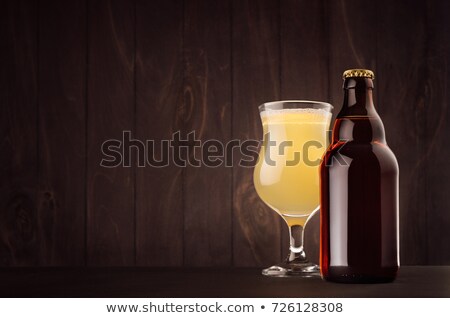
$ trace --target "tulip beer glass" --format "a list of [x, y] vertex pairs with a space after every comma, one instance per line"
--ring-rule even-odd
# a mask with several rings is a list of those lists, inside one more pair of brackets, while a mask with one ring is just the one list
[[287, 259], [283, 262], [263, 270], [263, 274], [269, 276], [288, 276], [292, 275], [309, 276], [318, 274], [318, 265], [308, 262], [303, 249], [303, 228], [310, 215], [319, 208], [320, 199], [319, 182], [319, 169], [322, 157], [327, 148], [328, 142], [328, 131], [330, 123], [332, 106], [328, 103], [309, 101], [279, 101], [262, 104], [259, 108], [263, 127], [264, 137], [257, 164], [254, 170], [254, 184], [259, 197], [285, 220], [289, 228], [290, 240], [290, 252]]

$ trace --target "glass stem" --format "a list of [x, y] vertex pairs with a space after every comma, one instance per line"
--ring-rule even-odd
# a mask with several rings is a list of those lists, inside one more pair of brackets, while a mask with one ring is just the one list
[[288, 257], [288, 262], [302, 263], [307, 262], [307, 261], [303, 247], [303, 243], [304, 235], [303, 226], [299, 225], [290, 225], [289, 227], [290, 241], [290, 253]]

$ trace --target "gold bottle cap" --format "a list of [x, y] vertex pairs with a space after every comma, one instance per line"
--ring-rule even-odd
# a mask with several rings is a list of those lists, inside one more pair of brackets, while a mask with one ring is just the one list
[[374, 72], [370, 70], [366, 69], [349, 69], [351, 70], [346, 70], [343, 74], [343, 79], [345, 79], [351, 77], [364, 77], [372, 79], [374, 79]]

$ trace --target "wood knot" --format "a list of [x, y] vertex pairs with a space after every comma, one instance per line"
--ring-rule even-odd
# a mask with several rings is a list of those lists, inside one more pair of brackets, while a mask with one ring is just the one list
[[35, 211], [34, 206], [34, 201], [26, 194], [22, 193], [16, 195], [9, 201], [7, 209], [7, 218], [6, 223], [7, 231], [11, 233], [14, 237], [20, 241], [25, 242], [29, 242], [34, 238], [34, 234], [36, 225]]

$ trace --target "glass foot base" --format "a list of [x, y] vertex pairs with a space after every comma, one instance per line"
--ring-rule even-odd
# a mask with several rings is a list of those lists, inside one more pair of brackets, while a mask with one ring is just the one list
[[315, 264], [308, 262], [303, 263], [284, 263], [278, 264], [262, 270], [262, 274], [266, 276], [273, 277], [288, 277], [292, 276], [307, 277], [320, 277], [319, 266]]

